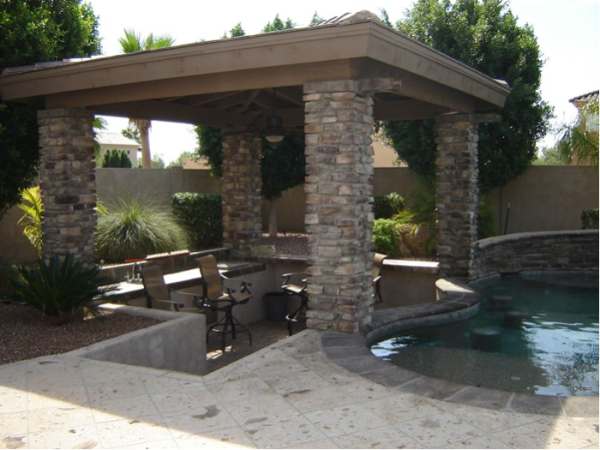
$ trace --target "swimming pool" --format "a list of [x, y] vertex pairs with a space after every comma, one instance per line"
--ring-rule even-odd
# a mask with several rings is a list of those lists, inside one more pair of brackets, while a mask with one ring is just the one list
[[538, 274], [506, 276], [472, 284], [482, 297], [480, 311], [471, 319], [446, 325], [416, 329], [381, 341], [370, 347], [373, 354], [404, 368], [429, 376], [469, 385], [540, 395], [583, 396], [598, 395], [598, 274]]

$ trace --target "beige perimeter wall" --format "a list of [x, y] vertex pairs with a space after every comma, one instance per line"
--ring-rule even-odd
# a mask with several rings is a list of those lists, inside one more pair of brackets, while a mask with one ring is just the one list
[[[576, 166], [532, 166], [522, 175], [489, 195], [495, 212], [498, 233], [502, 233], [507, 208], [510, 203], [510, 212], [507, 233], [519, 232], [576, 229], [580, 228], [580, 214], [584, 208], [598, 208], [598, 170], [592, 167]], [[176, 192], [196, 192], [219, 193], [221, 183], [204, 170], [162, 169], [107, 169], [97, 169], [97, 191], [99, 199], [108, 204], [122, 198], [136, 198], [169, 208], [172, 194]], [[31, 261], [35, 255], [16, 223], [21, 213], [13, 207], [0, 222], [0, 264]], [[284, 193], [276, 206], [280, 231], [302, 232], [304, 219], [304, 195], [302, 185]], [[408, 169], [403, 167], [375, 169], [374, 186], [374, 195], [382, 195], [389, 192], [397, 192], [407, 196], [418, 186], [417, 177]], [[263, 223], [267, 223], [267, 204], [263, 208]]]

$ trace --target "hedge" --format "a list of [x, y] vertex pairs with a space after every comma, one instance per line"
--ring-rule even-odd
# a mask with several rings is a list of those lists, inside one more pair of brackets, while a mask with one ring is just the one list
[[186, 231], [190, 242], [194, 249], [203, 249], [222, 245], [223, 226], [222, 223], [222, 209], [221, 196], [217, 194], [210, 194], [183, 192], [174, 194], [172, 200], [173, 213], [180, 224]]

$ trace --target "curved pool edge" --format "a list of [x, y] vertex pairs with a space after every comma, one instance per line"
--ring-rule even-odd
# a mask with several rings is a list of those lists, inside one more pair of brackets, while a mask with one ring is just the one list
[[598, 396], [576, 396], [564, 397], [519, 393], [455, 383], [438, 378], [430, 377], [401, 367], [372, 355], [369, 346], [386, 337], [415, 327], [446, 324], [468, 318], [477, 313], [479, 306], [479, 295], [461, 280], [451, 279], [441, 279], [436, 282], [438, 302], [410, 307], [401, 307], [375, 311], [372, 325], [365, 331], [365, 335], [353, 335], [336, 332], [324, 332], [321, 337], [321, 347], [324, 354], [334, 363], [353, 373], [394, 390], [458, 404], [464, 404], [498, 411], [570, 417], [598, 417]]

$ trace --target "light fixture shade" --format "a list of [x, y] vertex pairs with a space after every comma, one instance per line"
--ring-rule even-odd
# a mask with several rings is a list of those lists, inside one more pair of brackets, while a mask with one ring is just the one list
[[269, 143], [273, 144], [277, 144], [283, 141], [284, 137], [283, 135], [274, 134], [272, 135], [266, 135], [265, 138]]
[[282, 125], [282, 119], [274, 113], [269, 117], [267, 127], [264, 134], [267, 141], [272, 144], [277, 144], [281, 142], [284, 138], [284, 131]]

